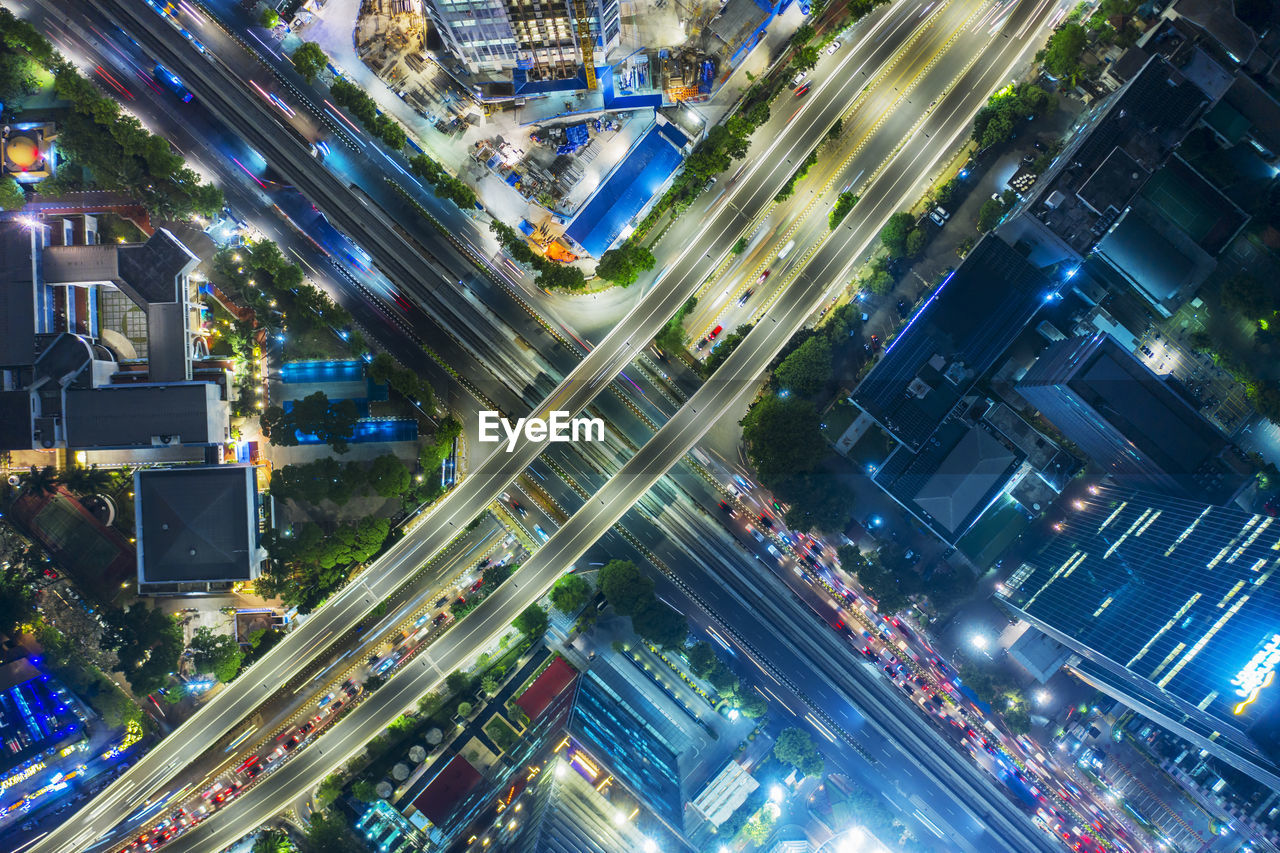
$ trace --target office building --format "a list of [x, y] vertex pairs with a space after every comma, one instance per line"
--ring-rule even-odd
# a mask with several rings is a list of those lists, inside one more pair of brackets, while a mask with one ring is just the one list
[[710, 823], [718, 827], [734, 813], [759, 786], [758, 782], [739, 761], [729, 760], [722, 769], [693, 800], [690, 805], [692, 809]]
[[1247, 473], [1226, 439], [1175, 390], [1109, 335], [1100, 333], [1085, 337], [1071, 338], [1050, 345], [1018, 383], [1015, 390], [1094, 461], [1125, 486], [1169, 492], [1214, 503], [1228, 503], [1247, 482]]
[[645, 838], [632, 821], [618, 818], [618, 809], [561, 755], [552, 758], [534, 783], [531, 799], [516, 819], [518, 834], [503, 847], [511, 853], [635, 853], [644, 849]]
[[229, 589], [233, 584], [251, 581], [259, 576], [264, 553], [259, 543], [259, 511], [254, 467], [238, 465], [169, 467], [165, 468], [139, 468], [134, 474], [136, 542], [139, 592], [143, 594], [175, 594]]
[[1066, 517], [1039, 552], [1025, 561], [1008, 579], [1000, 596], [1022, 619], [1075, 653], [1068, 664], [1082, 679], [1199, 748], [1274, 789], [1280, 790], [1280, 690], [1271, 687], [1280, 651], [1280, 521], [1229, 507], [1219, 507], [1157, 491], [1140, 491], [1105, 478], [1068, 505]]
[[912, 318], [853, 393], [853, 400], [912, 453], [919, 452], [933, 433], [957, 407], [979, 377], [986, 373], [1054, 291], [1047, 278], [1018, 252], [995, 236], [983, 237], [961, 264], [933, 293]]
[[603, 66], [606, 53], [618, 44], [621, 31], [619, 0], [424, 0], [425, 13], [449, 51], [466, 65], [471, 72], [522, 70], [544, 78], [559, 79], [573, 77], [583, 63], [577, 32], [577, 15], [587, 15], [594, 44], [595, 60]]

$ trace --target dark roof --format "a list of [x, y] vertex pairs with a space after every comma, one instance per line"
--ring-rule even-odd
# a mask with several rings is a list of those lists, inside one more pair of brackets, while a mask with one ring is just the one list
[[24, 390], [17, 391], [0, 391], [0, 450], [9, 450], [30, 449], [32, 445], [31, 402], [30, 394]]
[[436, 826], [447, 826], [449, 818], [457, 805], [481, 780], [481, 775], [462, 755], [455, 755], [430, 782], [418, 797], [413, 800], [412, 805]]
[[248, 466], [225, 465], [140, 470], [136, 476], [137, 547], [141, 582], [156, 583], [245, 580], [254, 578], [259, 561], [257, 551], [257, 511], [254, 468]]
[[32, 231], [10, 220], [0, 227], [0, 270], [4, 270], [0, 283], [0, 316], [3, 320], [3, 332], [0, 336], [0, 365], [30, 365], [34, 359], [36, 323], [35, 290], [35, 256]]
[[213, 444], [227, 439], [222, 433], [228, 417], [221, 410], [228, 405], [220, 399], [220, 389], [211, 382], [109, 386], [93, 389], [71, 389], [66, 392], [66, 441], [69, 448], [109, 448], [148, 447], [157, 444]]
[[577, 673], [564, 658], [557, 656], [554, 660], [515, 701], [530, 720], [537, 720], [557, 696], [561, 694], [577, 678]]
[[979, 242], [956, 271], [943, 282], [887, 349], [882, 359], [854, 391], [854, 401], [911, 450], [919, 449], [978, 377], [987, 372], [1039, 308], [1051, 290], [1047, 279], [1015, 250], [991, 234]]
[[153, 303], [170, 303], [178, 301], [177, 278], [199, 263], [199, 259], [168, 230], [160, 228], [143, 244], [120, 246], [118, 260], [122, 288], [141, 306]]

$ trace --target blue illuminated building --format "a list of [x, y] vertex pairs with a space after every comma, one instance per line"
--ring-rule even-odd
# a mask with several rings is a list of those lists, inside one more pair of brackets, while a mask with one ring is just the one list
[[642, 712], [643, 700], [621, 678], [605, 680], [601, 672], [592, 669], [581, 677], [568, 729], [572, 738], [594, 757], [600, 760], [632, 793], [669, 826], [683, 827], [682, 779], [677, 758], [683, 749], [683, 735], [673, 726], [664, 725], [665, 720]]
[[1280, 687], [1271, 687], [1280, 656], [1280, 519], [1248, 513], [1235, 506], [1219, 507], [1161, 492], [1142, 492], [1116, 483], [1107, 478], [1071, 502], [1055, 534], [1010, 576], [1000, 597], [1024, 620], [1075, 653], [1067, 663], [1083, 680], [1203, 750], [1280, 792]]
[[0, 781], [40, 761], [48, 762], [60, 750], [84, 739], [84, 723], [75, 701], [56, 680], [40, 672], [25, 658], [0, 666]]

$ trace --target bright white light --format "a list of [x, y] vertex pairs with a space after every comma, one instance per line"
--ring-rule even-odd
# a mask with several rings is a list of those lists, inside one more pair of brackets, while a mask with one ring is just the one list
[[1040, 704], [1047, 704], [1051, 698], [1051, 693], [1047, 690], [1043, 689], [1036, 692], [1036, 701]]
[[989, 644], [988, 638], [982, 634], [974, 634], [971, 638], [971, 644], [976, 648], [980, 650], [984, 650], [988, 648]]
[[645, 853], [657, 853], [658, 849], [658, 845], [651, 839], [646, 838], [643, 842], [642, 846]]
[[770, 790], [769, 796], [772, 801], [776, 803], [781, 803], [785, 798], [785, 792], [781, 785], [775, 783]]
[[613, 818], [615, 824], [620, 826], [626, 823], [626, 816], [620, 811], [615, 811]]

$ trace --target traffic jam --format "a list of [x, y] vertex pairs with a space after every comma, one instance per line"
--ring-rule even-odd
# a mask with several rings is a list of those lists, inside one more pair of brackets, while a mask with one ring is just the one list
[[[426, 591], [399, 611], [387, 624], [395, 626], [386, 640], [371, 647], [380, 650], [348, 668], [344, 682], [328, 684], [323, 693], [308, 701], [292, 721], [233, 766], [223, 770], [211, 784], [188, 797], [181, 805], [166, 813], [167, 804], [159, 810], [163, 816], [128, 843], [115, 849], [129, 851], [153, 851], [204, 821], [218, 809], [240, 797], [254, 782], [275, 771], [365, 696], [364, 686], [371, 677], [386, 679], [428, 645], [453, 621], [450, 608], [482, 589], [484, 569], [507, 565], [521, 553], [514, 537], [506, 537], [496, 552], [481, 560], [449, 586]], [[316, 682], [337, 665], [353, 658], [359, 649], [353, 648], [317, 676]], [[233, 742], [227, 753], [239, 745]], [[182, 793], [168, 800], [177, 801]]]
[[[929, 717], [946, 738], [992, 775], [1038, 826], [1057, 837], [1072, 851], [1130, 853], [1141, 848], [1123, 819], [1115, 814], [1115, 804], [1086, 796], [1046, 751], [1025, 735], [1014, 738], [986, 717], [956, 672], [928, 642], [920, 628], [903, 617], [880, 615], [875, 601], [858, 587], [846, 584], [835, 570], [839, 566], [835, 547], [817, 537], [787, 529], [782, 519], [787, 508], [739, 473], [719, 480], [731, 500], [719, 500], [721, 510], [738, 524], [728, 525], [735, 533], [744, 532], [776, 559], [776, 570], [788, 585], [804, 584], [831, 608], [825, 612], [813, 605], [811, 596], [800, 596], [876, 670], [898, 688], [917, 711]], [[713, 466], [704, 453], [694, 450], [694, 457], [710, 470]]]

